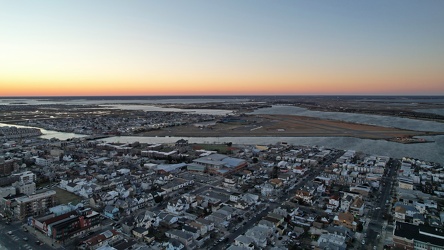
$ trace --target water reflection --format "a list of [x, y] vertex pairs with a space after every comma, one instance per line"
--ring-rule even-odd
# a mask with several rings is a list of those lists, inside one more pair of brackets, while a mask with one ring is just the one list
[[199, 114], [219, 115], [223, 116], [224, 115], [231, 114], [234, 112], [230, 110], [205, 109], [188, 109], [170, 108], [166, 108], [148, 105], [101, 105], [104, 107], [113, 109], [130, 110], [156, 111], [161, 112], [181, 112]]
[[313, 111], [303, 108], [292, 106], [287, 106], [278, 105], [268, 108], [263, 108], [256, 110], [249, 114], [270, 114], [293, 115], [313, 117], [325, 119], [344, 121], [356, 123], [366, 124], [387, 127], [393, 127], [410, 130], [421, 131], [440, 132], [444, 132], [444, 125], [443, 123], [405, 118], [387, 116], [362, 114], [338, 112], [333, 112]]
[[73, 138], [80, 138], [85, 137], [88, 135], [84, 135], [72, 133], [58, 132], [59, 131], [48, 130], [36, 127], [19, 125], [14, 125], [10, 124], [0, 123], [0, 127], [8, 126], [12, 126], [20, 128], [36, 128], [41, 130], [42, 134], [42, 135], [37, 138], [48, 139], [50, 139], [55, 138], [61, 140], [65, 140]]

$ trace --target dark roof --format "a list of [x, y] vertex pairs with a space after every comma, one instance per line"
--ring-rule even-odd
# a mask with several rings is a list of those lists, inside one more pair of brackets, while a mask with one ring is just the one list
[[68, 218], [73, 215], [77, 215], [77, 213], [76, 211], [72, 211], [55, 217], [50, 218], [44, 221], [41, 221], [42, 224], [46, 223], [46, 225], [48, 225], [58, 221], [63, 220], [67, 218]]
[[[396, 222], [396, 227], [394, 232], [394, 236], [405, 238], [411, 240], [418, 241], [435, 245], [440, 246], [444, 246], [444, 233], [442, 229], [423, 225], [418, 226], [411, 224], [399, 222]], [[437, 236], [435, 238], [429, 234]]]
[[92, 246], [96, 245], [100, 242], [104, 241], [118, 234], [119, 234], [116, 230], [112, 229], [113, 230], [108, 230], [90, 238], [91, 239], [86, 240], [85, 242], [88, 246]]
[[79, 220], [79, 216], [73, 215], [71, 217], [55, 222], [51, 224], [53, 229], [53, 230], [60, 231], [64, 230], [66, 228], [74, 222]]
[[131, 247], [137, 243], [135, 240], [131, 239], [123, 239], [113, 244], [113, 248], [120, 250], [131, 249]]
[[187, 225], [184, 225], [182, 228], [184, 231], [193, 233], [197, 233], [198, 231], [198, 229], [192, 227]]
[[77, 183], [71, 182], [66, 185], [72, 187], [78, 186], [77, 185]]
[[114, 206], [108, 205], [104, 208], [104, 210], [105, 212], [112, 213], [115, 208]]
[[149, 230], [143, 227], [137, 227], [132, 230], [134, 231], [141, 234]]

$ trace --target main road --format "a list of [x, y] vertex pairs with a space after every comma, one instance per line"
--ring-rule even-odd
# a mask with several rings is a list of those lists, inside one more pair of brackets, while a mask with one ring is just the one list
[[391, 160], [388, 164], [384, 175], [381, 181], [382, 183], [381, 188], [380, 186], [381, 193], [379, 193], [379, 198], [377, 198], [371, 214], [371, 221], [368, 226], [367, 237], [365, 238], [366, 244], [360, 249], [367, 249], [368, 246], [378, 246], [381, 240], [385, 240], [381, 238], [383, 230], [385, 230], [384, 221], [388, 218], [385, 218], [385, 214], [389, 214], [390, 210], [391, 198], [390, 193], [393, 185], [393, 181], [396, 176], [395, 174], [400, 164], [398, 160]]

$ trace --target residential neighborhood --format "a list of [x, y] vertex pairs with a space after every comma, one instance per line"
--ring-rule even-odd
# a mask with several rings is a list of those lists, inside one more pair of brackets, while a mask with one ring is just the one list
[[[1, 146], [0, 168], [1, 228], [11, 232], [11, 238], [30, 246], [37, 244], [52, 249], [268, 249], [419, 249], [443, 249], [443, 230], [444, 214], [442, 210], [444, 189], [443, 168], [438, 164], [410, 158], [394, 159], [383, 156], [369, 155], [351, 150], [340, 150], [315, 146], [297, 146], [281, 143], [270, 145], [235, 145], [228, 143], [217, 145], [192, 144], [183, 138], [172, 144], [122, 143], [108, 143], [87, 138], [78, 138], [67, 141], [32, 138], [13, 141], [6, 137]], [[15, 237], [18, 233], [32, 235], [21, 238]], [[27, 241], [33, 235], [35, 244]]]

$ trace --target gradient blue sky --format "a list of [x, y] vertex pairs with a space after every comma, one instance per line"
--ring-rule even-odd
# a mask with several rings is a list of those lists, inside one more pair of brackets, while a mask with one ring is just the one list
[[0, 6], [0, 96], [48, 95], [131, 95], [232, 94], [444, 94], [444, 0], [412, 1], [408, 0], [386, 1], [170, 1], [55, 1], [3, 1]]

